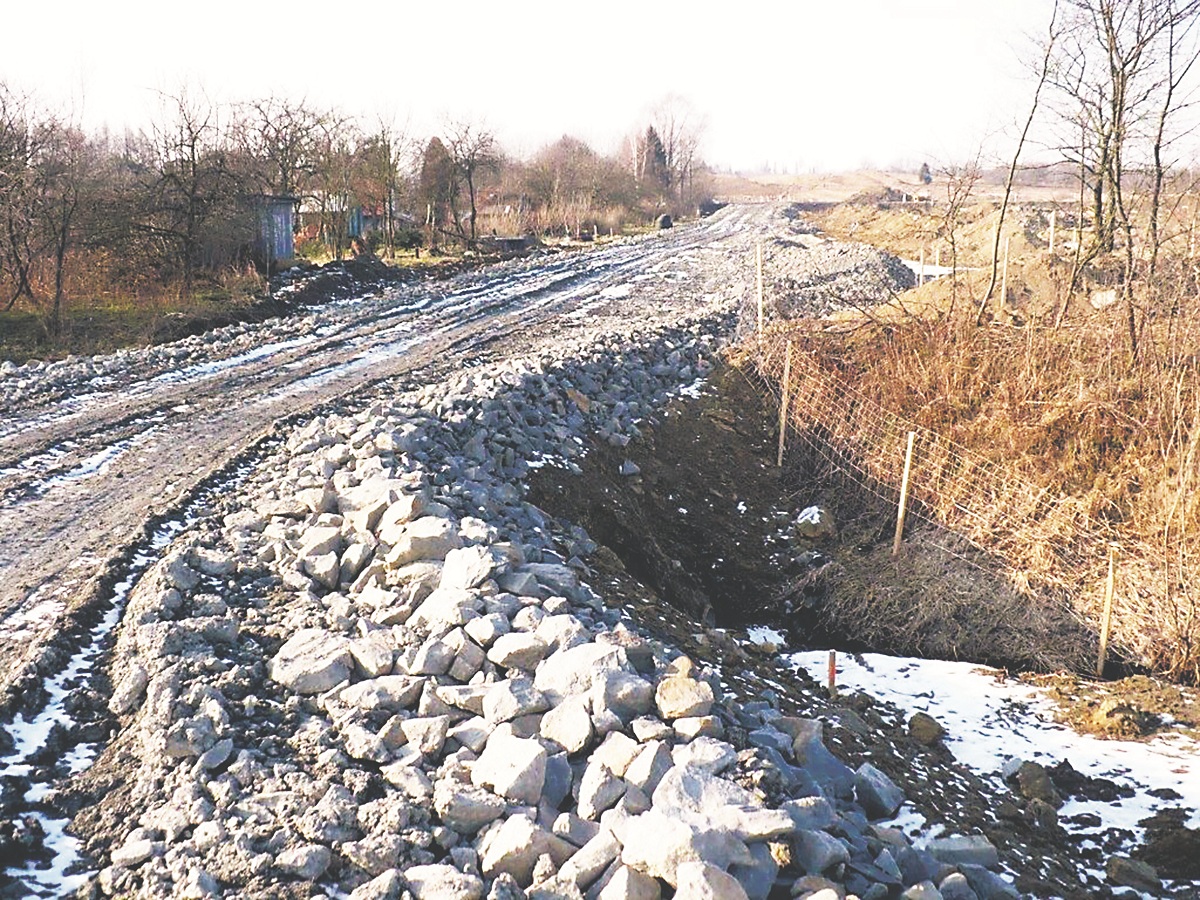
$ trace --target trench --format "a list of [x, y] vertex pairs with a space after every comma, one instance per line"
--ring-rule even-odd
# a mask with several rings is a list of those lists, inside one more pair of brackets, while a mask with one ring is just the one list
[[[704, 624], [739, 630], [766, 625], [787, 635], [789, 646], [975, 661], [1003, 668], [1042, 671], [1071, 668], [1088, 637], [1065, 614], [1031, 612], [1029, 599], [1016, 595], [992, 562], [929, 525], [911, 527], [901, 557], [891, 556], [895, 508], [835, 471], [797, 439], [788, 444], [784, 467], [776, 467], [777, 419], [768, 394], [754, 373], [732, 364], [720, 364], [696, 399], [679, 398], [642, 426], [643, 437], [622, 448], [597, 439], [581, 462], [581, 475], [547, 466], [530, 478], [530, 501], [558, 518], [585, 528], [592, 540], [611, 551], [627, 573], [658, 598]], [[816, 506], [831, 512], [837, 532], [813, 537], [799, 520]]]
[[[927, 524], [907, 532], [901, 555], [891, 556], [895, 507], [833, 470], [820, 455], [789, 444], [786, 466], [776, 468], [776, 412], [757, 376], [729, 364], [719, 364], [695, 400], [677, 400], [642, 425], [643, 437], [624, 447], [593, 441], [576, 473], [547, 466], [529, 477], [529, 500], [569, 526], [582, 526], [599, 548], [589, 561], [598, 583], [636, 582], [618, 589], [627, 604], [646, 600], [651, 611], [638, 621], [685, 646], [702, 623], [718, 626], [689, 651], [726, 658], [722, 641], [772, 658], [783, 686], [790, 671], [823, 683], [828, 650], [835, 649], [848, 707], [875, 710], [902, 728], [908, 715], [923, 711], [947, 726], [946, 748], [1002, 798], [1017, 796], [1003, 773], [1015, 757], [1040, 761], [1054, 772], [1067, 799], [1051, 842], [1029, 857], [1026, 871], [1009, 872], [1032, 896], [1099, 896], [1106, 888], [1105, 862], [1115, 853], [1152, 860], [1166, 879], [1162, 896], [1195, 897], [1194, 848], [1200, 845], [1200, 740], [1174, 717], [1196, 699], [1159, 711], [1157, 730], [1117, 740], [1079, 732], [1059, 720], [1088, 718], [1099, 702], [1081, 695], [1078, 679], [1013, 673], [1056, 672], [1075, 660], [1075, 648], [1094, 639], [1060, 609], [1038, 614], [989, 561]], [[816, 504], [834, 512], [837, 535], [806, 538], [795, 525]], [[939, 832], [919, 816], [901, 826], [918, 842]], [[1127, 686], [1113, 685], [1112, 697], [1128, 700]], [[653, 611], [665, 605], [683, 613], [675, 618]], [[1064, 880], [1082, 893], [1061, 893]]]

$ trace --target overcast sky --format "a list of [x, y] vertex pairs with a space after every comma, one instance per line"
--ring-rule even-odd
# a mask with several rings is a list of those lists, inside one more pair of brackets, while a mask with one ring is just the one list
[[668, 94], [683, 97], [705, 120], [701, 156], [719, 168], [841, 171], [867, 165], [958, 161], [984, 143], [1000, 156], [1010, 152], [1014, 122], [1025, 114], [1033, 86], [1019, 59], [1048, 23], [1050, 0], [720, 0], [712, 4], [658, 0], [567, 1], [379, 0], [262, 2], [258, 0], [61, 0], [51, 5], [28, 0], [5, 12], [0, 79], [61, 109], [75, 109], [88, 126], [144, 126], [157, 108], [157, 92], [198, 84], [219, 101], [285, 95], [373, 119], [382, 114], [426, 137], [448, 119], [476, 119], [493, 129], [512, 153], [525, 154], [567, 132], [609, 152]]

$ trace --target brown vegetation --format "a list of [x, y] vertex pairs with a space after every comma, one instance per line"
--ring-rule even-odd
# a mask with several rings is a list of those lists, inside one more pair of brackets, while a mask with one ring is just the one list
[[[957, 239], [965, 270], [902, 295], [883, 308], [842, 315], [835, 321], [783, 324], [769, 335], [761, 366], [777, 385], [781, 379], [784, 341], [792, 341], [797, 362], [792, 365], [793, 427], [813, 433], [839, 454], [838, 467], [893, 498], [898, 487], [906, 431], [918, 432], [913, 487], [920, 514], [992, 556], [1018, 590], [1055, 606], [1068, 605], [1079, 619], [1098, 631], [1109, 546], [1116, 546], [1118, 576], [1112, 638], [1126, 660], [1183, 680], [1200, 681], [1200, 503], [1195, 492], [1200, 470], [1200, 316], [1187, 222], [1177, 217], [1167, 224], [1177, 238], [1159, 260], [1155, 283], [1143, 286], [1136, 310], [1138, 353], [1132, 353], [1124, 303], [1093, 310], [1087, 289], [1110, 282], [1124, 263], [1124, 248], [1100, 256], [1073, 279], [1076, 256], [1060, 229], [1056, 255], [1048, 253], [1047, 208], [1020, 207], [1005, 233], [1012, 255], [1004, 304], [989, 307], [991, 325], [976, 328], [972, 302], [986, 287], [996, 210], [989, 204], [964, 209]], [[943, 241], [944, 210], [937, 204], [891, 208], [856, 203], [825, 212], [825, 226], [907, 252]]]

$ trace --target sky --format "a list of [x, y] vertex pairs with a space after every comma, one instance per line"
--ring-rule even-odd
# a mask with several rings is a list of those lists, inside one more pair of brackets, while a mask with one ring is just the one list
[[25, 2], [5, 11], [0, 80], [96, 128], [145, 127], [158, 112], [161, 95], [200, 88], [218, 102], [284, 96], [376, 121], [382, 116], [424, 139], [453, 121], [475, 121], [494, 131], [507, 151], [524, 157], [566, 133], [584, 139], [600, 151], [613, 152], [668, 97], [680, 98], [703, 124], [700, 155], [714, 167], [739, 171], [842, 171], [861, 167], [961, 162], [983, 148], [986, 160], [1010, 155], [1017, 123], [1027, 112], [1034, 84], [1022, 61], [1049, 21], [1051, 0], [718, 0], [710, 4], [672, 0], [608, 0], [601, 2], [381, 0], [272, 2], [220, 0], [189, 3], [136, 0], [60, 0], [51, 7]]

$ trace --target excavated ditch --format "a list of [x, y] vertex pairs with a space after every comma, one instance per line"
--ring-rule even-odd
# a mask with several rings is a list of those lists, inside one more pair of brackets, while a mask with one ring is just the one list
[[[740, 633], [768, 626], [785, 637], [789, 650], [833, 647], [848, 653], [876, 651], [903, 656], [970, 660], [1014, 672], [1035, 671], [1051, 645], [1075, 625], [1063, 620], [987, 615], [996, 603], [1022, 604], [987, 560], [953, 545], [953, 537], [926, 526], [914, 529], [899, 560], [891, 557], [894, 509], [816, 464], [798, 447], [789, 451], [787, 466], [775, 467], [778, 435], [768, 394], [750, 371], [737, 365], [721, 365], [692, 399], [681, 398], [645, 424], [640, 439], [631, 443], [597, 441], [579, 463], [580, 473], [549, 466], [530, 476], [530, 500], [568, 526], [579, 524], [599, 547], [592, 557], [596, 579], [629, 607], [644, 626], [663, 633], [693, 653], [717, 658], [756, 685], [788, 695], [798, 686], [811, 705], [813, 692], [773, 673], [775, 645], [747, 640]], [[931, 803], [975, 822], [998, 843], [1018, 842], [1039, 855], [1042, 871], [1027, 870], [1016, 883], [1032, 896], [1121, 896], [1094, 882], [1077, 894], [1063, 887], [1105, 867], [1105, 857], [1129, 843], [1075, 837], [1024, 816], [1007, 795], [989, 797], [976, 785], [960, 794], [943, 772]], [[1147, 710], [1148, 736], [1192, 720], [1191, 704], [1170, 691], [1144, 691], [1144, 677], [1091, 686], [1061, 672], [1055, 675], [1062, 719], [1080, 725], [1108, 697]], [[895, 714], [863, 694], [851, 694], [821, 714], [843, 726], [832, 733], [848, 740], [839, 750], [850, 757], [894, 756], [905, 739], [892, 727], [879, 742], [869, 736]], [[1156, 866], [1165, 878], [1194, 879], [1192, 852], [1200, 833], [1181, 824], [1188, 811], [1166, 809], [1146, 825], [1145, 842], [1134, 854]], [[1105, 778], [1081, 776], [1065, 761], [1056, 772], [1060, 789], [1082, 801], [1110, 800], [1125, 790]], [[797, 518], [814, 504], [835, 511], [839, 532], [814, 539], [799, 532]], [[943, 748], [930, 760], [925, 749], [910, 744], [900, 755], [918, 763], [890, 771], [897, 778], [954, 763]], [[912, 629], [891, 629], [883, 639], [865, 620], [875, 608], [883, 615], [907, 603]], [[970, 592], [976, 599], [955, 617], [943, 618], [945, 598]], [[859, 607], [862, 628], [855, 627], [845, 609]]]

